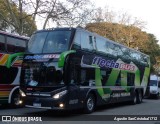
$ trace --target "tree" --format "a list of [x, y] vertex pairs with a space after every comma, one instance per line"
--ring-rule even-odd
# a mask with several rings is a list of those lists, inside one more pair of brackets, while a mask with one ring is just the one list
[[[93, 5], [89, 2], [89, 0], [42, 0], [34, 0], [36, 1], [30, 0], [3, 0], [1, 1], [3, 8], [4, 6], [4, 10], [0, 10], [1, 16], [0, 20], [1, 19], [3, 19], [3, 21], [1, 21], [1, 27], [6, 28], [10, 27], [13, 32], [15, 31], [21, 34], [27, 33], [28, 35], [32, 34], [33, 31], [37, 29], [35, 23], [41, 23], [41, 27], [44, 29], [49, 27], [62, 26], [71, 26], [69, 27], [78, 26], [83, 26], [90, 21], [91, 17], [90, 15], [94, 9]], [[53, 26], [48, 26], [51, 25]]]
[[[24, 6], [25, 10], [28, 14], [32, 16], [33, 20], [38, 23], [41, 21], [42, 27], [44, 29], [50, 25], [52, 24], [54, 26], [64, 26], [66, 25], [71, 27], [79, 25], [84, 25], [87, 20], [88, 20], [88, 16], [92, 11], [93, 10], [90, 6], [90, 9], [88, 9], [90, 2], [87, 0], [49, 0], [34, 0], [36, 1], [30, 0], [24, 0], [26, 1], [22, 3], [22, 6]], [[19, 4], [18, 0], [14, 0], [14, 1], [17, 5]]]
[[[109, 7], [105, 7], [105, 9], [99, 8], [98, 8], [93, 17], [93, 23], [87, 25], [86, 28], [95, 27], [93, 26], [98, 27], [91, 30], [96, 30], [95, 32], [99, 33], [103, 36], [107, 37], [112, 40], [119, 42], [129, 47], [136, 48], [137, 46], [135, 42], [134, 42], [136, 38], [136, 40], [140, 40], [141, 42], [147, 39], [147, 36], [144, 31], [143, 33], [141, 30], [145, 27], [145, 22], [142, 21], [136, 18], [134, 18], [125, 12], [119, 12], [117, 13], [110, 10]], [[141, 39], [137, 39], [138, 35], [141, 35]]]
[[34, 31], [36, 30], [36, 26], [34, 21], [33, 21], [32, 17], [27, 14], [27, 13], [23, 11], [22, 6], [22, 2], [24, 1], [20, 0], [19, 1], [19, 6], [12, 1], [10, 0], [1, 0], [0, 3], [0, 24], [1, 24], [0, 26], [1, 30], [11, 30], [11, 32], [13, 32], [17, 33], [21, 35], [25, 35], [30, 36], [33, 32]]
[[149, 55], [150, 55], [152, 66], [151, 71], [152, 69], [152, 73], [153, 71], [157, 73], [160, 73], [156, 71], [160, 71], [159, 69], [160, 67], [160, 46], [158, 45], [158, 41], [154, 35], [152, 34], [148, 34], [149, 38], [148, 40], [147, 49], [145, 49], [144, 53], [148, 54]]
[[116, 23], [100, 22], [102, 23], [91, 23], [86, 26], [86, 29], [91, 30], [89, 31], [95, 32], [101, 35], [114, 41], [116, 41], [124, 45], [132, 48], [137, 48], [138, 46], [141, 50], [142, 49], [146, 46], [144, 46], [144, 42], [148, 39], [148, 37], [147, 33], [144, 32], [140, 29], [136, 27], [132, 26], [128, 26]]

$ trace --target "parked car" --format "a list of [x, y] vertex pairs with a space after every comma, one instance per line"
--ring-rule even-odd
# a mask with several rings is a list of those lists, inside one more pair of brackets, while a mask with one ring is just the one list
[[159, 78], [157, 75], [152, 75], [150, 76], [149, 89], [149, 97], [153, 98], [153, 97], [158, 99], [159, 98], [160, 88], [160, 82], [159, 84], [160, 80], [160, 76]]

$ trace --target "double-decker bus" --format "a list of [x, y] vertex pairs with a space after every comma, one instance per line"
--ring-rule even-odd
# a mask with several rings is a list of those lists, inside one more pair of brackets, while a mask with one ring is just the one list
[[0, 32], [0, 104], [5, 105], [9, 103], [11, 105], [17, 107], [19, 104], [19, 84], [21, 67], [22, 59], [23, 52], [25, 51], [29, 38], [11, 34], [12, 33], [8, 33], [1, 31]]
[[147, 87], [150, 71], [150, 57], [140, 52], [117, 43], [81, 28], [54, 28], [56, 29], [45, 30], [41, 30], [34, 33], [31, 38], [28, 44], [28, 52], [24, 55], [21, 74], [20, 88], [20, 92], [23, 100], [26, 107], [63, 110], [68, 109], [74, 109], [83, 108], [86, 113], [90, 113], [94, 111], [96, 106], [106, 104], [125, 101], [129, 101], [134, 104], [141, 103]]

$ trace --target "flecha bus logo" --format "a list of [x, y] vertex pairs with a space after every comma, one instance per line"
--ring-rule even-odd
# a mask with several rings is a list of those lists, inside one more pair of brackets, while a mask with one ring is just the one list
[[118, 60], [118, 61], [115, 62], [114, 60], [107, 60], [100, 57], [94, 57], [93, 62], [92, 60], [92, 64], [96, 64], [97, 65], [100, 67], [113, 68], [117, 68], [121, 70], [135, 71], [136, 66], [135, 68], [135, 66], [131, 64], [127, 64], [123, 62]]

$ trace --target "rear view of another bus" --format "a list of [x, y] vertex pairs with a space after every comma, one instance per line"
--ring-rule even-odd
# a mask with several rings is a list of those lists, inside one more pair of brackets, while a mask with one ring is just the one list
[[22, 60], [23, 56], [23, 52], [25, 51], [27, 43], [29, 39], [30, 38], [15, 35], [1, 31], [0, 32], [0, 105], [5, 105], [10, 104], [15, 107], [16, 107], [20, 105], [19, 100], [19, 83], [21, 67]]

